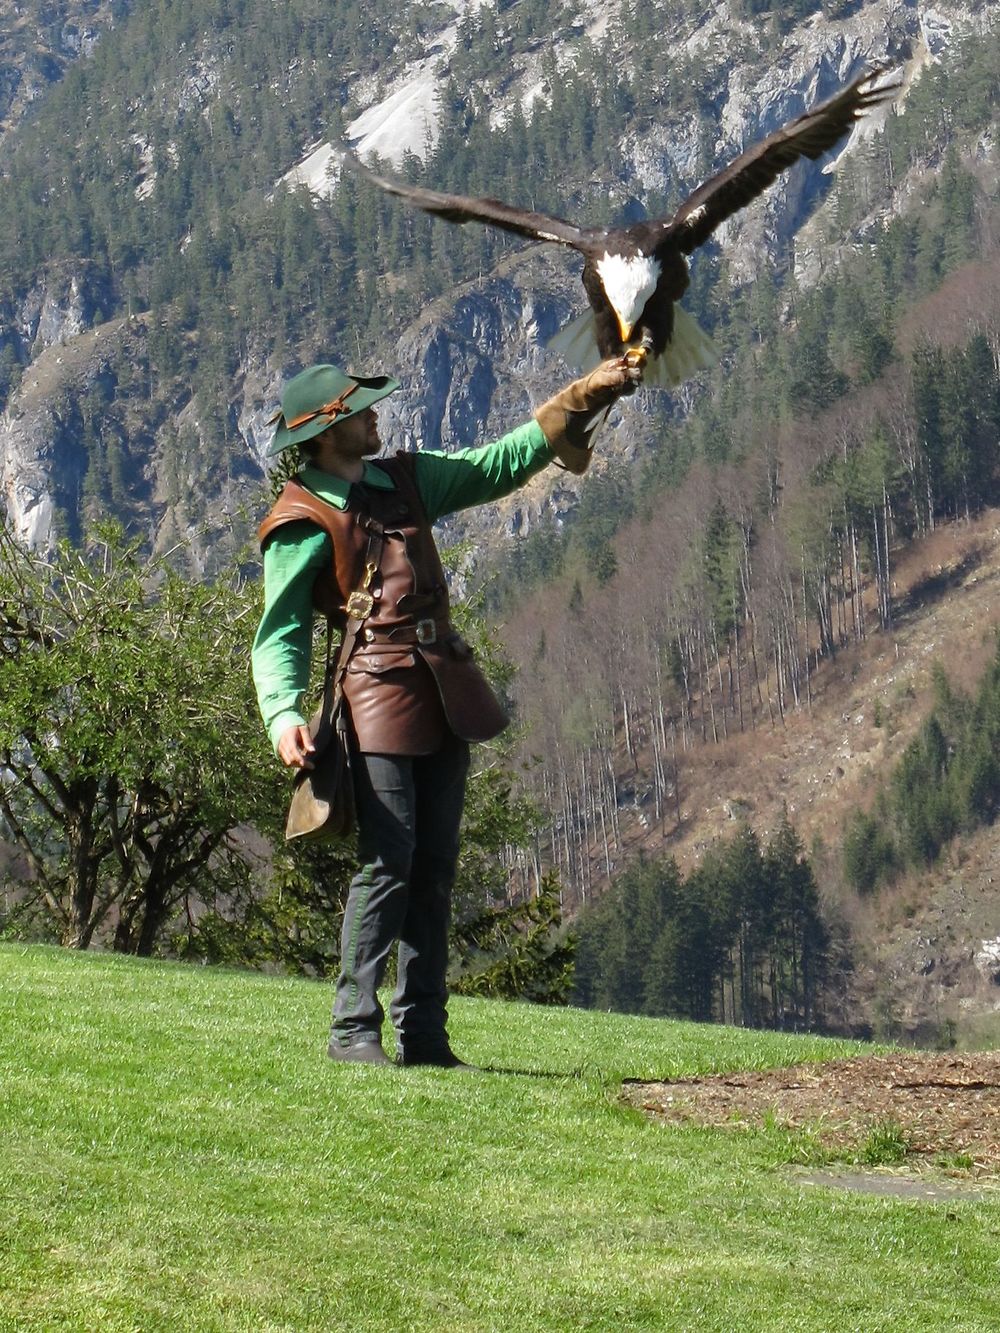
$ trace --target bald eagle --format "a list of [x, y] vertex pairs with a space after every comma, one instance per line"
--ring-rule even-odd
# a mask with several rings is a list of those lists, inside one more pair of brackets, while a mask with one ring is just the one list
[[883, 69], [865, 72], [837, 94], [769, 135], [695, 190], [671, 217], [618, 227], [583, 228], [558, 217], [512, 206], [494, 199], [443, 193], [376, 174], [345, 149], [336, 150], [341, 163], [375, 186], [431, 214], [454, 223], [480, 222], [544, 242], [555, 242], [578, 250], [584, 257], [582, 279], [591, 310], [552, 340], [554, 345], [580, 364], [626, 354], [645, 365], [645, 382], [672, 385], [716, 360], [710, 340], [678, 304], [689, 284], [688, 257], [728, 218], [746, 206], [800, 158], [818, 159], [849, 133], [854, 122], [895, 95], [899, 83], [881, 83]]

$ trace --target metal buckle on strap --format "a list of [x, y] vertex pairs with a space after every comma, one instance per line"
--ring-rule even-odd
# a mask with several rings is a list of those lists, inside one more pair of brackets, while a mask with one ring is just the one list
[[361, 620], [365, 619], [373, 610], [375, 599], [374, 594], [369, 591], [378, 568], [377, 563], [370, 560], [366, 563], [361, 586], [350, 593], [346, 604], [341, 608], [351, 618]]
[[364, 620], [371, 612], [374, 606], [374, 596], [369, 592], [362, 590], [355, 590], [350, 593], [346, 604], [341, 608], [351, 619]]
[[427, 645], [436, 643], [437, 639], [437, 629], [435, 621], [429, 618], [418, 620], [416, 627], [416, 639], [418, 644]]

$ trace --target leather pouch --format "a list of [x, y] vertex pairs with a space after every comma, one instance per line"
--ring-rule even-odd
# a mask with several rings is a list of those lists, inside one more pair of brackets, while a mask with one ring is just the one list
[[471, 742], [485, 741], [493, 738], [506, 728], [510, 720], [474, 659], [473, 650], [457, 635], [453, 635], [444, 643], [421, 649], [422, 655], [430, 667], [438, 686], [449, 726], [456, 736]]

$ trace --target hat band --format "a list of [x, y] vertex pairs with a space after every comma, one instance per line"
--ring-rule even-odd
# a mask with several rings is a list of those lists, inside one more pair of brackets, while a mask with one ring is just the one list
[[[333, 421], [340, 413], [345, 413], [349, 410], [345, 402], [346, 398], [360, 386], [356, 383], [346, 388], [337, 398], [312, 411], [303, 414], [285, 423], [285, 428], [290, 431], [296, 429], [321, 416], [329, 416]], [[271, 420], [278, 420], [281, 416], [280, 412]]]

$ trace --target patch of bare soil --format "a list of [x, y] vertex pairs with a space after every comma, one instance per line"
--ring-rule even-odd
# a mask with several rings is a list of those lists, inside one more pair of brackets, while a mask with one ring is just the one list
[[906, 1052], [876, 1057], [859, 1057], [764, 1071], [745, 1071], [664, 1082], [628, 1081], [623, 1088], [624, 1099], [657, 1120], [717, 1127], [756, 1127], [768, 1120], [787, 1128], [810, 1130], [836, 1156], [862, 1149], [874, 1130], [887, 1125], [897, 1126], [907, 1146], [907, 1161], [969, 1158], [979, 1172], [1000, 1175], [1000, 1051], [970, 1054]]

